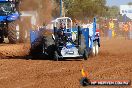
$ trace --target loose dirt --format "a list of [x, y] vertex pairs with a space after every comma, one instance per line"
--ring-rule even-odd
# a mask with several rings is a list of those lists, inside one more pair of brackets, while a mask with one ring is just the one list
[[[132, 54], [132, 47], [131, 49], [132, 44], [132, 40], [117, 39], [111, 39], [101, 38], [101, 46], [99, 55], [96, 57], [91, 57], [86, 61], [73, 59], [69, 59], [62, 61], [58, 61], [58, 62], [50, 60], [39, 60], [39, 57], [38, 60], [27, 60], [24, 58], [18, 58], [9, 57], [9, 56], [22, 56], [27, 55], [29, 50], [30, 46], [29, 44], [8, 45], [0, 45], [0, 57], [1, 55], [0, 64], [0, 88], [84, 88], [80, 85], [79, 80], [82, 78], [80, 70], [82, 69], [82, 65], [89, 74], [88, 75], [89, 79], [128, 79], [132, 80]], [[118, 86], [90, 86], [87, 88], [132, 88], [132, 86], [122, 86], [124, 87]], [[5, 56], [8, 56], [9, 58], [10, 59], [4, 59]]]

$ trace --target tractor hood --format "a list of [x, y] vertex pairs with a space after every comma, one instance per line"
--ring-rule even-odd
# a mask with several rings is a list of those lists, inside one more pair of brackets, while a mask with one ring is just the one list
[[7, 21], [14, 21], [18, 19], [20, 15], [18, 14], [20, 13], [16, 12], [12, 14], [7, 17]]
[[0, 0], [0, 2], [5, 2], [10, 1], [12, 0]]
[[20, 13], [16, 12], [7, 16], [0, 16], [0, 22], [9, 21], [14, 21], [18, 19], [20, 15], [18, 14]]

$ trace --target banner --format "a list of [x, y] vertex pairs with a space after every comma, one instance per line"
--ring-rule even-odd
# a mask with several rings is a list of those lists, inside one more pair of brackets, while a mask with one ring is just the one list
[[121, 13], [123, 17], [125, 14], [128, 18], [132, 19], [132, 5], [120, 5], [120, 15]]

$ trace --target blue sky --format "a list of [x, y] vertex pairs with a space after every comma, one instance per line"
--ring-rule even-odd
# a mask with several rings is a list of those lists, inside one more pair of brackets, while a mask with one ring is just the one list
[[107, 5], [110, 6], [117, 5], [118, 6], [126, 4], [129, 2], [132, 2], [132, 0], [107, 0]]

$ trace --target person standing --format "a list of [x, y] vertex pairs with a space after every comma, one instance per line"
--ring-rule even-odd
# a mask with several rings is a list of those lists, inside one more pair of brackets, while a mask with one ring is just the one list
[[125, 39], [128, 39], [128, 34], [129, 36], [128, 32], [129, 34], [129, 26], [127, 22], [126, 21], [123, 25], [123, 30]]
[[108, 25], [107, 20], [105, 20], [104, 25], [104, 36], [107, 37], [108, 37]]
[[130, 22], [129, 23], [130, 28], [129, 31], [129, 39], [132, 39], [132, 21]]
[[113, 20], [110, 20], [109, 25], [109, 37], [114, 37], [115, 36], [114, 31], [115, 24], [114, 24]]

